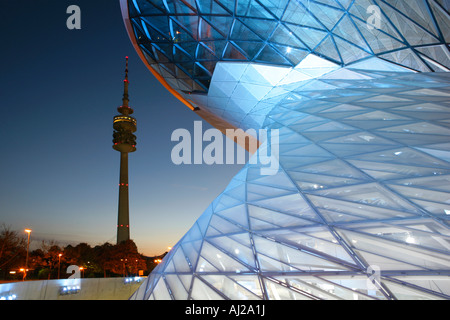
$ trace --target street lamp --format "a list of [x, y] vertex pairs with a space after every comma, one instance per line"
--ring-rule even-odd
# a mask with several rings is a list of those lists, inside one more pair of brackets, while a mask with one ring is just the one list
[[60, 279], [60, 263], [62, 254], [61, 253], [57, 256], [59, 257], [58, 270], [58, 279]]
[[21, 281], [24, 281], [25, 280], [28, 269], [24, 268], [20, 268], [20, 270], [18, 271], [23, 272], [23, 280]]
[[121, 260], [123, 263], [123, 277], [125, 277], [127, 273], [126, 268], [127, 259], [121, 259]]
[[[25, 269], [28, 269], [28, 262], [29, 252], [30, 236], [32, 230], [27, 228], [27, 229], [23, 230], [28, 234], [27, 247], [26, 264]], [[25, 278], [25, 273], [24, 276], [23, 281]]]

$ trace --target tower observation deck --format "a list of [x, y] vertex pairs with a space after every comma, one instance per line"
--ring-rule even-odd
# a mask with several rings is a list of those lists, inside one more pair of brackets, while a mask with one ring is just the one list
[[121, 106], [117, 108], [120, 115], [115, 116], [113, 120], [113, 126], [114, 130], [113, 135], [113, 149], [120, 152], [120, 167], [119, 190], [118, 215], [117, 232], [117, 244], [130, 239], [129, 224], [129, 211], [128, 166], [128, 153], [136, 151], [136, 136], [133, 134], [136, 130], [136, 119], [130, 116], [134, 111], [129, 106], [128, 87], [129, 83], [128, 78], [128, 57], [126, 57], [126, 64], [124, 84], [124, 92]]

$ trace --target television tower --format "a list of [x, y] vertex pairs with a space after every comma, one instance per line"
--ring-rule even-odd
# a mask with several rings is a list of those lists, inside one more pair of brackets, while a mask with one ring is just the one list
[[126, 57], [126, 62], [123, 97], [121, 106], [117, 108], [118, 111], [121, 115], [114, 116], [113, 125], [114, 130], [113, 135], [113, 149], [114, 149], [120, 152], [120, 167], [119, 190], [118, 215], [117, 234], [117, 244], [130, 239], [129, 222], [129, 211], [128, 166], [128, 153], [136, 151], [136, 136], [132, 133], [136, 131], [136, 119], [129, 115], [133, 113], [133, 109], [129, 107], [128, 88], [129, 83], [128, 78], [128, 57]]

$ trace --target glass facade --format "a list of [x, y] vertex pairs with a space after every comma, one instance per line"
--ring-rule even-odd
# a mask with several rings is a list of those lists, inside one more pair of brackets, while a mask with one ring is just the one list
[[[172, 1], [128, 0], [129, 17], [134, 39], [150, 66], [196, 105], [240, 128], [266, 129], [269, 134], [275, 130], [279, 133], [278, 170], [269, 175], [260, 174], [263, 165], [249, 161], [151, 274], [132, 299], [360, 299], [450, 299], [450, 95], [449, 12], [448, 2], [433, 0], [392, 1], [344, 0]], [[191, 48], [190, 60], [177, 54], [185, 45]], [[258, 150], [271, 147], [269, 138]], [[197, 65], [208, 73], [195, 73]], [[192, 67], [183, 67], [182, 60]]]
[[376, 56], [421, 72], [446, 70], [450, 67], [447, 49], [445, 43], [450, 41], [450, 24], [448, 20], [449, 3], [444, 0], [411, 0], [405, 1], [373, 0], [201, 0], [128, 0], [129, 16], [137, 43], [149, 63], [176, 89], [183, 92], [207, 92], [217, 61], [249, 61], [284, 66], [295, 66], [311, 53], [342, 66], [348, 65], [372, 56]]

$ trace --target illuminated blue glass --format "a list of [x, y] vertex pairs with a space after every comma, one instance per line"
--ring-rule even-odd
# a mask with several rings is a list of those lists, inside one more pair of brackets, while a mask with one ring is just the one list
[[137, 42], [151, 64], [164, 64], [170, 60], [173, 69], [179, 70], [191, 79], [192, 83], [182, 88], [176, 87], [180, 92], [207, 92], [215, 65], [219, 61], [250, 61], [285, 66], [295, 66], [310, 52], [341, 66], [350, 65], [372, 56], [378, 56], [395, 63], [421, 72], [445, 70], [450, 67], [448, 55], [441, 53], [450, 37], [449, 32], [450, 26], [447, 20], [446, 2], [417, 0], [407, 1], [378, 1], [360, 0], [356, 1], [340, 0], [317, 1], [313, 0], [180, 0], [128, 0], [130, 18]]
[[[198, 114], [206, 119], [219, 119], [232, 128], [279, 130], [278, 169], [263, 175], [261, 164], [249, 161], [205, 211], [134, 294], [134, 299], [450, 299], [450, 113], [448, 104], [450, 88], [450, 4], [441, 0], [122, 0], [127, 2], [133, 41], [139, 47], [150, 67], [162, 76], [168, 84], [197, 108]], [[257, 151], [262, 152], [270, 146], [266, 140]]]

